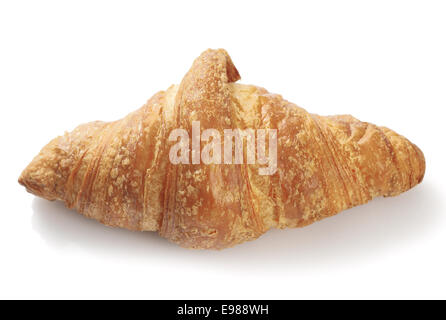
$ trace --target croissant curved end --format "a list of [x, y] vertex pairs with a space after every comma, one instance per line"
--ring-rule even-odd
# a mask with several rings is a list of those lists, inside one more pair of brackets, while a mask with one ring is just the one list
[[21, 174], [18, 180], [20, 184], [26, 187], [27, 191], [41, 197], [51, 200], [62, 199], [60, 191], [64, 186], [65, 182], [62, 178], [60, 168], [54, 165], [57, 156], [54, 151], [53, 146], [59, 138], [57, 138], [44, 147], [42, 150], [25, 169]]

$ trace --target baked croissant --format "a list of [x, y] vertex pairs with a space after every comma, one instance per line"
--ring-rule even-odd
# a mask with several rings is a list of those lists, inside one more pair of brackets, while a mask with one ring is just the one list
[[[320, 116], [313, 114], [259, 87], [234, 83], [241, 78], [226, 50], [206, 50], [197, 58], [180, 84], [157, 93], [140, 109], [115, 122], [93, 122], [81, 125], [72, 131], [56, 138], [46, 145], [21, 174], [19, 181], [29, 192], [49, 200], [63, 200], [66, 206], [110, 226], [142, 231], [158, 231], [160, 235], [182, 246], [191, 248], [221, 249], [255, 239], [271, 228], [302, 227], [351, 207], [363, 204], [377, 196], [395, 196], [411, 188], [422, 181], [425, 170], [425, 159], [419, 148], [390, 129], [359, 121], [350, 115]], [[228, 158], [225, 150], [225, 163], [218, 163], [218, 148], [228, 141], [220, 139], [215, 134], [233, 128], [254, 131], [254, 135], [242, 141], [242, 159], [237, 159], [235, 150]], [[269, 137], [277, 138], [264, 143], [264, 156], [276, 152], [276, 164], [267, 168], [266, 162], [252, 161], [252, 154], [247, 151], [250, 138]], [[199, 123], [198, 136], [209, 128], [213, 129], [206, 139], [198, 137], [198, 153], [185, 143], [172, 138], [171, 131], [178, 129], [190, 136], [193, 132], [193, 124]], [[211, 160], [204, 161], [199, 152], [207, 146], [206, 141], [212, 145]], [[261, 143], [256, 145], [258, 153], [262, 147]], [[276, 149], [271, 147], [276, 140]], [[172, 148], [176, 150], [172, 158]]]

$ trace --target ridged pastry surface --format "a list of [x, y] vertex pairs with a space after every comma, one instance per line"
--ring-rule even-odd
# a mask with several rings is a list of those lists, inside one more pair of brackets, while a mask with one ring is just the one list
[[[71, 132], [56, 138], [46, 145], [22, 173], [18, 181], [31, 193], [50, 200], [60, 200], [84, 215], [111, 226], [143, 231], [157, 231], [162, 236], [184, 247], [221, 249], [255, 239], [271, 228], [301, 227], [355, 206], [365, 203], [377, 196], [395, 196], [413, 187], [423, 179], [425, 164], [423, 153], [407, 139], [389, 129], [360, 121], [349, 115], [317, 116], [260, 87], [235, 83], [240, 77], [227, 52], [220, 49], [206, 51], [196, 59], [180, 84], [157, 93], [143, 106], [120, 120], [108, 123], [97, 121], [81, 125]], [[191, 135], [193, 121], [199, 121], [202, 130], [212, 128], [222, 133], [227, 128], [277, 130], [277, 169], [273, 175], [259, 175], [260, 164], [172, 164], [169, 160], [169, 151], [175, 143], [168, 138], [171, 131], [178, 128], [185, 129]]]

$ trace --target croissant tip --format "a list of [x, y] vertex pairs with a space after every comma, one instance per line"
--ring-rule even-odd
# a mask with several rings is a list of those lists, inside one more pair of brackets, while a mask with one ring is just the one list
[[17, 180], [20, 185], [25, 186], [24, 183], [24, 179], [21, 174], [18, 179], [19, 180]]
[[42, 149], [41, 153], [30, 162], [27, 167], [23, 170], [18, 179], [18, 183], [26, 188], [27, 192], [32, 194], [49, 200], [53, 200], [57, 199], [59, 195], [58, 190], [58, 186], [62, 183], [59, 177], [61, 176], [58, 167], [58, 162], [53, 162], [54, 158], [54, 152], [51, 150], [52, 142]]
[[27, 192], [34, 194], [38, 194], [38, 190], [39, 188], [36, 182], [34, 181], [32, 181], [29, 176], [27, 169], [25, 169], [21, 174], [18, 179], [18, 183], [24, 187], [26, 188]]
[[23, 170], [18, 179], [19, 180], [17, 180], [20, 185], [23, 186], [28, 189], [28, 184], [29, 186], [28, 179], [29, 181], [28, 176], [27, 169]]
[[27, 192], [39, 197], [45, 198], [46, 199], [52, 201], [57, 199], [57, 197], [51, 192], [41, 183], [40, 183], [36, 180], [31, 178], [25, 174], [21, 173], [23, 174], [18, 178], [18, 183], [23, 186], [25, 187]]
[[226, 50], [222, 48], [216, 49], [211, 49], [209, 48], [202, 53], [197, 60], [201, 58], [210, 57], [217, 57], [225, 61], [226, 74], [228, 79], [228, 82], [235, 82], [241, 79], [241, 77], [230, 56]]
[[413, 144], [415, 150], [417, 155], [418, 155], [419, 166], [418, 183], [421, 183], [423, 180], [425, 175], [426, 169], [426, 160], [424, 154], [421, 150], [417, 145]]

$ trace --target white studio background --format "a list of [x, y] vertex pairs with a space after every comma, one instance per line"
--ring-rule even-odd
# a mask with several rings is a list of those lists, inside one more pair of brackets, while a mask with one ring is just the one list
[[[0, 6], [0, 81], [1, 133], [0, 298], [83, 298], [214, 299], [385, 298], [446, 298], [446, 255], [444, 113], [446, 109], [446, 2], [440, 1], [225, 1], [1, 1]], [[382, 198], [301, 229], [272, 230], [257, 240], [221, 251], [193, 251], [180, 248], [151, 233], [139, 233], [109, 228], [67, 209], [60, 203], [51, 203], [28, 194], [17, 182], [20, 172], [49, 140], [81, 123], [96, 120], [115, 120], [138, 108], [156, 92], [180, 81], [194, 59], [208, 47], [227, 49], [242, 76], [241, 82], [260, 85], [317, 114], [351, 114], [362, 120], [389, 127], [406, 136], [423, 150], [428, 164], [425, 179], [421, 185], [395, 198]]]

